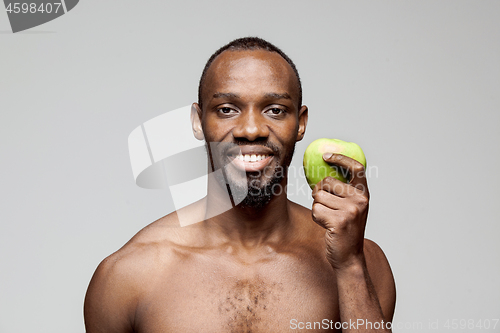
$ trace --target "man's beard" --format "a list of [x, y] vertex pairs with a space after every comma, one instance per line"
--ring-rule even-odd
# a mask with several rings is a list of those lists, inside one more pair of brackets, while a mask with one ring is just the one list
[[[236, 145], [241, 146], [250, 144], [255, 145], [255, 142], [237, 142], [228, 145], [222, 148], [209, 150], [207, 145], [208, 156], [212, 163], [212, 167], [216, 169], [221, 168], [223, 173], [214, 173], [219, 185], [227, 189], [232, 199], [232, 202], [243, 208], [249, 208], [260, 209], [266, 206], [274, 196], [282, 193], [285, 189], [280, 182], [285, 178], [287, 171], [292, 159], [295, 147], [295, 142], [288, 147], [284, 147], [284, 153], [276, 146], [268, 142], [263, 142], [259, 145], [272, 149], [273, 153], [273, 158], [277, 161], [283, 161], [279, 164], [275, 165], [271, 175], [266, 175], [266, 170], [270, 170], [268, 165], [262, 171], [246, 173], [246, 184], [242, 184], [234, 179], [239, 177], [232, 177], [228, 173], [222, 160], [227, 156], [227, 151]], [[217, 156], [212, 155], [217, 154]]]

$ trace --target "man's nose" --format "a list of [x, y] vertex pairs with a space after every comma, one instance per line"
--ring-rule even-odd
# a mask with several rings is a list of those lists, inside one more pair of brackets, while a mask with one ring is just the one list
[[269, 129], [264, 115], [262, 115], [259, 111], [253, 110], [248, 110], [239, 117], [237, 126], [233, 131], [233, 137], [241, 139], [245, 139], [249, 141], [254, 141], [260, 138], [267, 138], [269, 135]]

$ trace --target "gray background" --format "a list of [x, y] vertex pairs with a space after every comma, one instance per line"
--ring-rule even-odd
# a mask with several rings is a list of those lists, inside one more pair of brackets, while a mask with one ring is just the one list
[[[500, 133], [500, 1], [492, 1], [188, 1], [108, 1], [86, 0], [62, 17], [23, 33], [11, 34], [5, 10], [0, 10], [0, 147], [1, 151], [0, 268], [0, 332], [84, 332], [82, 309], [84, 294], [94, 269], [102, 259], [119, 248], [141, 228], [174, 209], [167, 190], [144, 190], [134, 185], [127, 148], [127, 137], [135, 127], [162, 113], [190, 104], [196, 99], [197, 85], [205, 61], [218, 47], [235, 38], [254, 34], [277, 44], [295, 61], [304, 82], [304, 103], [310, 107], [310, 121], [304, 141], [298, 144], [293, 166], [299, 167], [307, 144], [319, 137], [333, 137], [356, 142], [364, 148], [369, 165], [377, 167], [378, 174], [371, 174], [369, 184], [372, 196], [367, 235], [383, 248], [393, 268], [399, 294], [394, 325], [424, 325], [419, 329], [395, 329], [394, 332], [429, 331], [427, 324], [438, 321], [440, 331], [449, 331], [444, 326], [447, 319], [483, 320], [500, 317], [500, 261], [498, 200], [500, 181], [498, 172]], [[293, 199], [305, 205], [311, 205], [308, 196], [297, 194]], [[477, 332], [493, 331], [478, 328], [464, 331]]]

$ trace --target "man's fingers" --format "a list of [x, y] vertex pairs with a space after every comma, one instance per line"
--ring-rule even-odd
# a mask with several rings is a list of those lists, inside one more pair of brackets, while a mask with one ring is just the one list
[[363, 165], [357, 161], [349, 157], [339, 154], [332, 154], [326, 153], [322, 155], [325, 162], [339, 166], [347, 170], [350, 176], [349, 183], [352, 186], [364, 192], [368, 195], [368, 189], [365, 171], [365, 169]]
[[331, 209], [336, 210], [341, 209], [342, 207], [342, 200], [346, 200], [343, 198], [338, 196], [324, 190], [319, 190], [313, 195], [314, 201], [314, 203], [318, 203], [323, 205]]
[[[363, 194], [352, 196], [348, 198], [343, 198], [323, 190], [318, 190], [314, 196], [313, 211], [313, 217], [324, 218], [331, 221], [332, 218], [340, 219], [340, 223], [348, 223], [345, 221], [354, 221], [366, 211], [370, 200]], [[360, 190], [345, 184], [344, 185], [354, 191], [360, 193]]]
[[313, 199], [319, 191], [325, 191], [330, 193], [338, 197], [343, 198], [351, 197], [357, 195], [365, 195], [365, 191], [362, 190], [357, 187], [355, 187], [351, 184], [346, 184], [341, 181], [331, 177], [326, 177], [315, 186], [312, 193]]
[[328, 222], [331, 219], [333, 210], [320, 203], [316, 202], [315, 202], [312, 207], [312, 217], [313, 221], [322, 227], [326, 229], [330, 228], [329, 227]]
[[[313, 221], [322, 227], [329, 230], [331, 232], [335, 233], [341, 228], [345, 228], [349, 222], [347, 219], [346, 214], [338, 210], [333, 210], [322, 204], [318, 202], [315, 202], [312, 207], [312, 217]], [[333, 220], [336, 223], [332, 223]]]
[[312, 195], [314, 198], [317, 192], [321, 191], [325, 191], [337, 195], [335, 196], [344, 197], [348, 196], [346, 192], [347, 192], [346, 186], [349, 186], [352, 190], [352, 187], [334, 178], [330, 177], [326, 177], [316, 185], [314, 189], [313, 190]]

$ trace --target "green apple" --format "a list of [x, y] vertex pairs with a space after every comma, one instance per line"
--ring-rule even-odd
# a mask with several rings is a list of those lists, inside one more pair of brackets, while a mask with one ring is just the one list
[[366, 158], [360, 146], [352, 142], [347, 142], [337, 139], [331, 139], [323, 138], [313, 141], [307, 148], [304, 154], [303, 165], [305, 173], [309, 186], [313, 189], [318, 182], [329, 176], [337, 179], [345, 183], [348, 182], [346, 171], [340, 167], [326, 163], [323, 159], [323, 153], [334, 153], [341, 154], [354, 159], [362, 164], [366, 169]]

